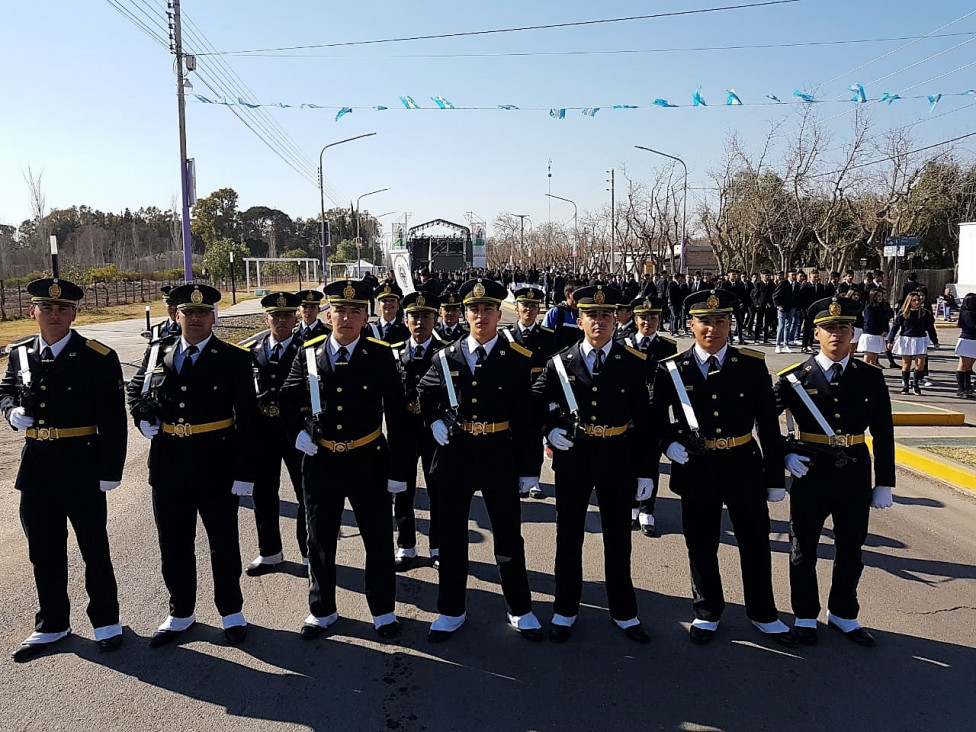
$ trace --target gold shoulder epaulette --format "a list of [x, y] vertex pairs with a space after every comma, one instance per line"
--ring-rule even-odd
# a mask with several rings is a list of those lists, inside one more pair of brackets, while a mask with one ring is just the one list
[[625, 345], [626, 350], [632, 354], [642, 359], [646, 361], [647, 355], [639, 350], [628, 345]]
[[327, 335], [321, 335], [314, 338], [304, 342], [303, 347], [307, 348], [312, 347], [317, 345], [328, 337]]
[[387, 344], [392, 348], [396, 348], [403, 347], [406, 343], [406, 341], [402, 341], [397, 343]]
[[87, 340], [85, 345], [98, 353], [103, 356], [107, 355], [112, 351], [109, 347], [97, 341], [93, 340]]
[[738, 348], [739, 352], [745, 355], [760, 359], [761, 360], [765, 360], [765, 353], [761, 351], [756, 350], [747, 348]]
[[776, 376], [783, 376], [787, 374], [800, 367], [803, 363], [796, 363], [778, 372]]
[[9, 345], [10, 348], [26, 345], [32, 342], [35, 336], [31, 335], [22, 338], [11, 343]]
[[684, 355], [683, 353], [679, 352], [665, 358], [659, 360], [659, 364], [667, 361], [674, 360], [678, 359]]
[[442, 343], [444, 342], [444, 340], [442, 336], [437, 332], [436, 327], [432, 332], [432, 337], [436, 340]]
[[378, 345], [386, 346], [387, 347], [391, 347], [392, 344], [390, 344], [385, 341], [371, 337], [367, 337], [367, 340]]
[[554, 333], [555, 331], [554, 329], [546, 327], [547, 326], [541, 325], [540, 324], [540, 329], [546, 332]]
[[231, 345], [238, 349], [248, 353], [250, 354], [250, 348], [240, 344], [227, 342]]
[[257, 339], [253, 338], [241, 342], [238, 345], [243, 348], [249, 349], [257, 343]]
[[519, 344], [514, 342], [510, 342], [509, 345], [512, 348], [517, 352], [527, 357], [532, 357], [533, 353], [532, 351]]
[[665, 336], [658, 334], [658, 338], [668, 343], [675, 345], [677, 345], [677, 341], [675, 339]]

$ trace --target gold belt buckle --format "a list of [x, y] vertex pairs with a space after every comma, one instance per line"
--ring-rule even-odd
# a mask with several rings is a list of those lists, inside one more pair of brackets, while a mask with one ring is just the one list
[[335, 442], [333, 446], [333, 453], [344, 453], [347, 449], [347, 444], [344, 442]]
[[829, 438], [829, 443], [831, 447], [839, 447], [846, 448], [850, 446], [851, 435], [847, 434], [842, 435], [831, 435]]
[[275, 417], [279, 416], [280, 412], [278, 405], [272, 405], [267, 407], [266, 408], [266, 416]]
[[174, 435], [181, 438], [191, 435], [190, 425], [186, 424], [174, 424]]
[[721, 450], [728, 449], [730, 446], [730, 438], [716, 438], [714, 442], [715, 442], [715, 448]]
[[472, 422], [472, 434], [476, 435], [480, 435], [486, 433], [486, 426], [487, 426], [485, 422]]
[[414, 414], [420, 414], [421, 412], [419, 403], [410, 403], [407, 408], [409, 413]]
[[592, 425], [591, 428], [591, 435], [598, 437], [606, 437], [606, 427], [602, 425]]
[[44, 441], [48, 440], [53, 439], [52, 430], [48, 428], [41, 428], [36, 430], [36, 439], [40, 441]]

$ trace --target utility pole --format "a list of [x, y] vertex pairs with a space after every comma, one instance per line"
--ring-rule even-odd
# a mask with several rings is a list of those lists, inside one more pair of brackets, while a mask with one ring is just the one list
[[182, 212], [182, 232], [184, 256], [184, 282], [193, 282], [192, 265], [192, 244], [190, 220], [190, 208], [193, 203], [190, 176], [190, 164], [187, 158], [185, 111], [185, 86], [190, 84], [185, 74], [196, 69], [195, 56], [183, 54], [180, 0], [172, 0], [169, 4], [171, 51], [176, 55], [176, 64], [180, 157]]
[[[524, 249], [524, 220], [530, 215], [524, 214], [512, 214], [520, 219], [520, 257]], [[510, 257], [510, 261], [514, 266], [514, 257], [512, 254]]]
[[612, 176], [608, 182], [610, 186], [609, 190], [611, 194], [611, 236], [610, 259], [610, 273], [614, 273], [615, 267], [615, 221], [616, 217], [615, 202], [615, 168], [607, 172]]

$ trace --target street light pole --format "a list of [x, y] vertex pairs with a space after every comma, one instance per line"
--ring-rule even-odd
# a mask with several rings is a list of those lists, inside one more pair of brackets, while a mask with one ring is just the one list
[[234, 253], [232, 249], [229, 253], [230, 267], [230, 274], [232, 289], [232, 304], [236, 305], [236, 285], [234, 267]]
[[[636, 148], [674, 160], [681, 164], [684, 170], [682, 217], [681, 242], [680, 270], [684, 270], [685, 265], [687, 204], [688, 182], [688, 170], [686, 165], [681, 158], [656, 150], [644, 146], [636, 145]], [[674, 274], [674, 259], [672, 250], [671, 263], [672, 274]]]
[[572, 200], [548, 193], [545, 196], [570, 203], [574, 208], [574, 245], [573, 249], [574, 257], [574, 274], [575, 274], [579, 257], [578, 215], [577, 204]]
[[383, 188], [360, 195], [357, 199], [355, 208], [356, 220], [356, 237], [357, 259], [357, 279], [361, 279], [361, 253], [360, 230], [360, 218], [359, 214], [360, 208], [360, 202], [362, 198], [390, 190], [389, 188]]
[[192, 242], [190, 216], [191, 194], [187, 153], [185, 115], [185, 85], [188, 81], [184, 69], [184, 57], [182, 42], [180, 0], [173, 0], [173, 47], [176, 57], [177, 95], [178, 103], [180, 159], [182, 208], [182, 230], [184, 261], [184, 280], [188, 283], [193, 281], [192, 264]]
[[325, 151], [329, 148], [363, 138], [375, 135], [375, 132], [371, 132], [338, 141], [328, 144], [321, 149], [319, 157], [318, 176], [318, 185], [320, 193], [320, 244], [322, 252], [321, 258], [322, 268], [323, 285], [328, 283], [327, 254], [328, 238], [326, 233], [328, 224], [325, 219], [324, 194], [323, 157]]

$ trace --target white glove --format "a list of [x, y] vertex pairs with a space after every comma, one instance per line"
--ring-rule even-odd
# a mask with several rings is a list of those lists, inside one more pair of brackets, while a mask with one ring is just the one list
[[784, 500], [786, 496], [786, 488], [769, 488], [767, 491], [767, 501], [773, 503], [780, 502]]
[[647, 478], [638, 478], [637, 485], [637, 491], [635, 497], [636, 501], [647, 501], [651, 496], [653, 491], [654, 485], [653, 479]]
[[672, 442], [668, 447], [666, 451], [666, 456], [673, 462], [680, 464], [684, 464], [688, 462], [689, 456], [685, 447], [678, 442]]
[[574, 446], [574, 442], [566, 437], [567, 433], [565, 429], [557, 427], [551, 430], [547, 437], [548, 441], [553, 448], [564, 451]]
[[526, 493], [533, 488], [538, 488], [540, 484], [539, 477], [519, 477], [519, 493]]
[[388, 478], [387, 489], [390, 494], [397, 494], [406, 491], [407, 487], [407, 483], [404, 481], [396, 481]]
[[121, 485], [121, 481], [99, 480], [99, 486], [101, 491], [106, 492], [113, 490]]
[[431, 430], [435, 440], [439, 445], [443, 446], [449, 444], [449, 431], [447, 426], [443, 420], [436, 420], [431, 426]]
[[318, 445], [313, 440], [310, 434], [306, 431], [301, 431], [296, 438], [295, 448], [307, 455], [314, 456], [318, 450]]
[[151, 439], [157, 435], [159, 431], [159, 426], [155, 423], [151, 423], [144, 420], [139, 422], [139, 429], [143, 436], [148, 439]]
[[253, 482], [247, 482], [235, 480], [231, 489], [232, 494], [236, 496], [251, 496], [253, 492], [254, 484]]
[[784, 466], [794, 477], [801, 478], [805, 476], [809, 471], [809, 466], [806, 464], [810, 462], [810, 457], [801, 455], [794, 453], [787, 453], [784, 458]]
[[10, 411], [8, 420], [12, 427], [17, 430], [25, 430], [33, 426], [34, 422], [34, 418], [27, 415], [24, 407], [17, 406]]
[[872, 494], [871, 507], [881, 509], [892, 507], [893, 503], [892, 487], [882, 486], [876, 486], [873, 490]]

